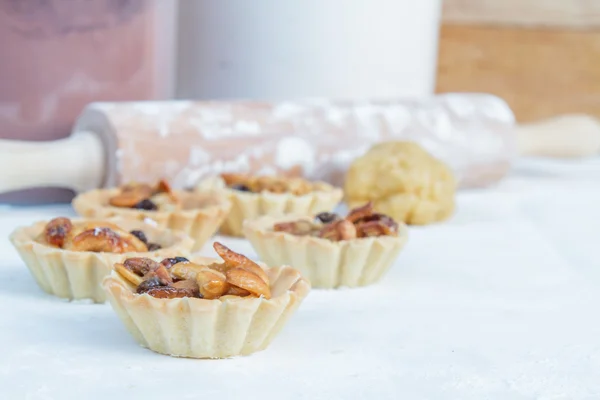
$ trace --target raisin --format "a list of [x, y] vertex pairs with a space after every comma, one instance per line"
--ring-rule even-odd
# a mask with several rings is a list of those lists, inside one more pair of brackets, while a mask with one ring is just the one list
[[149, 245], [148, 244], [148, 240], [145, 234], [140, 230], [133, 230], [129, 233], [131, 234], [137, 238], [145, 244]]
[[334, 221], [340, 218], [337, 214], [328, 212], [322, 212], [318, 214], [317, 214], [315, 218], [319, 221], [326, 224]]
[[189, 261], [187, 258], [178, 256], [179, 257], [167, 258], [163, 260], [162, 260], [161, 264], [168, 268], [170, 268], [174, 265], [178, 263], [189, 263]]
[[157, 205], [149, 199], [144, 199], [134, 205], [132, 208], [150, 211], [154, 211], [158, 209]]
[[155, 251], [160, 249], [163, 247], [159, 244], [155, 243], [147, 243], [148, 251]]
[[251, 192], [251, 190], [247, 185], [241, 184], [235, 184], [230, 187], [231, 189], [246, 192]]
[[143, 281], [139, 284], [136, 290], [137, 293], [140, 294], [144, 293], [155, 287], [163, 286], [158, 277], [155, 276], [151, 278]]

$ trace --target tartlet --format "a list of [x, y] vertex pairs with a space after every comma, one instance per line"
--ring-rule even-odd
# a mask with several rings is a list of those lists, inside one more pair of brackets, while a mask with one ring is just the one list
[[45, 292], [68, 300], [90, 299], [98, 303], [105, 301], [105, 294], [101, 286], [102, 280], [109, 274], [114, 264], [128, 258], [140, 255], [145, 256], [160, 256], [176, 252], [188, 254], [194, 241], [182, 232], [160, 229], [140, 221], [115, 219], [101, 221], [88, 219], [70, 219], [59, 217], [49, 222], [41, 221], [29, 226], [16, 228], [10, 236], [11, 241], [38, 284]]
[[296, 269], [286, 266], [265, 269], [239, 254], [235, 253], [219, 243], [215, 243], [215, 248], [224, 261], [201, 257], [196, 257], [189, 260], [179, 257], [149, 260], [128, 260], [121, 264], [117, 264], [111, 275], [105, 279], [103, 284], [111, 304], [129, 332], [140, 345], [159, 353], [178, 357], [201, 358], [225, 358], [253, 353], [267, 347], [297, 308], [310, 290], [310, 285]]
[[321, 213], [315, 217], [291, 215], [280, 217], [267, 216], [245, 222], [243, 232], [254, 248], [261, 260], [269, 264], [290, 264], [308, 278], [314, 288], [329, 288], [365, 286], [378, 281], [392, 265], [408, 239], [408, 231], [405, 223], [398, 223], [386, 215], [373, 212], [372, 203], [353, 210], [344, 219], [332, 213]]
[[161, 181], [153, 187], [146, 184], [128, 184], [119, 188], [109, 189], [97, 189], [80, 194], [73, 199], [72, 206], [79, 215], [90, 218], [100, 218], [119, 217], [128, 219], [143, 220], [155, 224], [160, 228], [180, 230], [184, 232], [194, 240], [192, 251], [198, 251], [217, 230], [227, 215], [231, 207], [231, 203], [224, 196], [214, 192], [191, 192], [172, 190], [165, 181]]
[[332, 209], [340, 202], [343, 196], [343, 191], [324, 182], [310, 182], [304, 179], [272, 176], [255, 176], [244, 174], [223, 174], [218, 177], [210, 178], [200, 183], [197, 190], [213, 190], [225, 194], [232, 204], [231, 210], [221, 227], [220, 232], [226, 235], [235, 236], [243, 236], [243, 222], [247, 219], [254, 219], [263, 215], [276, 216], [288, 214], [297, 214], [308, 215]]

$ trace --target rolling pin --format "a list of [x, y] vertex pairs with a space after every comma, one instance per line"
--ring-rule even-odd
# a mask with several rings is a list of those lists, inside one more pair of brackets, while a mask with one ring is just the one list
[[243, 171], [299, 175], [341, 184], [346, 169], [352, 160], [366, 151], [373, 143], [389, 140], [415, 140], [454, 169], [461, 187], [480, 187], [496, 182], [504, 176], [516, 156], [580, 157], [598, 154], [600, 147], [600, 124], [594, 119], [584, 115], [564, 116], [528, 125], [516, 125], [511, 111], [502, 100], [491, 95], [471, 94], [447, 94], [428, 99], [373, 102], [338, 102], [319, 100], [271, 103], [249, 102], [195, 102], [185, 101], [106, 103], [91, 103], [80, 115], [69, 138], [50, 142], [32, 142], [0, 140], [0, 194], [35, 187], [60, 187], [79, 192], [101, 187], [110, 187], [127, 181], [153, 181], [160, 178], [167, 178], [177, 187], [191, 187], [204, 177], [226, 171]]

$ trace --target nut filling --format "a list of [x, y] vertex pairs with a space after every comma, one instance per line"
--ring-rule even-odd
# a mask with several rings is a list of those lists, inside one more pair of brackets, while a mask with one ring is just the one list
[[277, 232], [284, 232], [300, 236], [314, 236], [334, 241], [351, 240], [356, 238], [360, 238], [382, 236], [398, 236], [398, 224], [390, 217], [386, 215], [374, 212], [372, 203], [370, 202], [362, 206], [351, 210], [345, 218], [333, 213], [325, 212], [316, 215], [314, 220], [301, 220], [277, 223], [273, 226], [273, 230]]
[[265, 191], [273, 193], [291, 193], [295, 195], [305, 195], [311, 192], [316, 191], [323, 190], [322, 184], [317, 182], [313, 183], [307, 181], [301, 178], [294, 178], [271, 176], [252, 176], [244, 174], [220, 174], [228, 188], [240, 191], [258, 193]]
[[146, 293], [152, 297], [170, 299], [174, 298], [191, 297], [209, 299], [225, 298], [227, 296], [250, 297], [263, 297], [267, 299], [271, 297], [269, 277], [259, 265], [242, 255], [234, 252], [220, 243], [215, 242], [213, 247], [224, 262], [205, 265], [196, 264], [183, 257], [166, 258], [159, 263], [148, 258], [131, 258], [126, 260], [121, 264], [115, 264], [115, 271], [123, 278], [136, 287], [136, 293], [141, 294]]
[[108, 200], [111, 206], [122, 208], [130, 208], [148, 211], [172, 211], [181, 208], [181, 202], [172, 190], [169, 184], [165, 180], [161, 180], [154, 187], [150, 185], [142, 183], [130, 183], [121, 187], [119, 193]]
[[51, 246], [73, 251], [102, 252], [115, 253], [138, 252], [143, 252], [154, 251], [162, 248], [162, 246], [156, 243], [149, 243], [147, 238], [143, 231], [135, 230], [128, 232], [109, 222], [98, 222], [78, 223], [74, 224], [69, 218], [63, 217], [59, 217], [48, 222], [38, 240], [40, 242]]

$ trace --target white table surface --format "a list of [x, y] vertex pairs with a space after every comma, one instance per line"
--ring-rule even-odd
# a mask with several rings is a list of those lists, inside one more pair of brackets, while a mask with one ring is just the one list
[[[188, 360], [159, 355], [136, 345], [108, 305], [69, 303], [41, 292], [6, 238], [16, 226], [59, 215], [72, 215], [70, 207], [0, 208], [0, 307], [0, 399], [362, 399], [570, 399], [600, 399], [600, 158], [581, 162], [548, 163], [530, 160], [520, 162], [511, 176], [494, 188], [459, 193], [457, 214], [445, 224], [410, 229], [410, 241], [389, 274], [377, 285], [355, 290], [313, 290], [275, 342], [267, 350], [247, 357], [224, 360]], [[249, 255], [255, 255], [246, 241], [226, 238], [222, 241]], [[203, 253], [212, 254], [208, 245]]]

